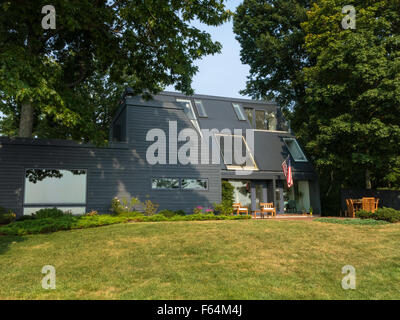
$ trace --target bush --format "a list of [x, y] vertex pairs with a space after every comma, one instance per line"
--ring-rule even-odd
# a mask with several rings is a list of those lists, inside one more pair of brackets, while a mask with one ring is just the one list
[[186, 212], [182, 210], [177, 210], [176, 212], [175, 210], [175, 215], [184, 216], [186, 216]]
[[46, 208], [36, 211], [32, 216], [37, 219], [50, 218], [54, 218], [61, 217], [67, 215], [72, 215], [69, 213], [63, 212], [62, 210], [55, 208]]
[[151, 216], [156, 214], [159, 206], [160, 205], [156, 204], [149, 200], [146, 200], [144, 203], [144, 214], [147, 216]]
[[164, 209], [158, 212], [159, 215], [162, 215], [166, 217], [171, 217], [176, 215], [176, 213], [174, 211], [166, 209]]
[[176, 221], [193, 221], [216, 220], [237, 220], [250, 219], [250, 216], [217, 216], [210, 214], [205, 214], [187, 215], [183, 216], [179, 215], [175, 215], [171, 217], [167, 217], [161, 214], [146, 216], [139, 212], [131, 212], [129, 213], [123, 213], [120, 215], [108, 215], [110, 214], [88, 216], [86, 215], [79, 216], [65, 215], [60, 217], [56, 217], [17, 221], [0, 227], [0, 234], [9, 235], [21, 235], [53, 232], [61, 230], [69, 230], [74, 229], [89, 228], [119, 223], [123, 223], [131, 221], [142, 222]]
[[202, 214], [203, 212], [203, 208], [202, 206], [198, 206], [193, 209], [193, 214]]
[[356, 216], [359, 218], [364, 219], [370, 219], [381, 220], [386, 221], [391, 223], [400, 222], [400, 211], [398, 211], [392, 208], [383, 207], [378, 209], [374, 213], [362, 210], [356, 212]]
[[98, 212], [94, 210], [91, 211], [85, 214], [87, 216], [93, 216], [98, 215]]
[[233, 213], [233, 209], [232, 205], [230, 205], [226, 203], [222, 202], [221, 204], [214, 204], [214, 209], [216, 214], [223, 215], [230, 215]]
[[10, 212], [11, 213], [0, 214], [0, 224], [8, 224], [12, 222], [16, 219], [16, 215], [14, 213]]
[[222, 181], [222, 203], [224, 203], [228, 206], [232, 206], [234, 197], [234, 187], [230, 182], [226, 181]]

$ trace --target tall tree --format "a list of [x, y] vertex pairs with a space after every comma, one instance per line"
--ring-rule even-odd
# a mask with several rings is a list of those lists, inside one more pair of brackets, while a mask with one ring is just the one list
[[176, 89], [191, 94], [191, 80], [198, 68], [192, 63], [205, 55], [219, 53], [221, 44], [212, 41], [210, 35], [190, 25], [190, 21], [197, 19], [208, 25], [218, 26], [230, 17], [230, 12], [226, 10], [222, 0], [171, 0], [167, 1], [147, 0], [142, 1], [128, 0], [82, 0], [56, 0], [51, 2], [55, 9], [56, 24], [55, 29], [43, 29], [41, 21], [46, 16], [40, 12], [48, 1], [1, 1], [0, 6], [0, 110], [7, 116], [2, 122], [6, 133], [27, 137], [34, 135], [45, 136], [50, 132], [75, 139], [92, 139], [98, 130], [93, 130], [93, 120], [101, 121], [101, 117], [108, 117], [112, 111], [108, 102], [106, 110], [97, 105], [105, 95], [108, 101], [116, 101], [115, 90], [124, 85], [130, 85], [136, 93], [155, 93], [174, 83]]
[[[291, 112], [287, 114], [291, 121], [291, 125], [320, 173], [323, 204], [326, 210], [337, 208], [339, 189], [345, 187], [400, 187], [400, 133], [399, 74], [400, 34], [399, 21], [400, 5], [399, 1], [357, 0], [352, 1], [332, 0], [303, 1], [299, 0], [243, 0], [234, 18], [234, 30], [242, 47], [242, 61], [251, 67], [249, 78], [245, 92], [257, 98], [272, 98]], [[346, 14], [341, 13], [344, 5], [353, 5], [356, 10], [356, 29], [343, 29], [342, 21]]]

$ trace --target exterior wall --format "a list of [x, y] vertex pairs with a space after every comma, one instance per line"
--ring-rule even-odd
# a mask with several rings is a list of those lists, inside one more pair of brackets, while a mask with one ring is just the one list
[[[219, 165], [163, 165], [159, 164], [151, 165], [146, 161], [146, 151], [153, 141], [146, 141], [146, 135], [149, 130], [157, 127], [163, 129], [168, 137], [168, 120], [177, 121], [178, 131], [191, 126], [190, 122], [186, 120], [183, 111], [178, 109], [167, 109], [137, 106], [130, 106], [126, 108], [127, 134], [127, 143], [112, 143], [110, 148], [98, 148], [87, 145], [81, 145], [65, 141], [60, 141], [0, 138], [0, 206], [12, 209], [20, 216], [23, 212], [25, 169], [29, 168], [74, 169], [87, 169], [87, 211], [94, 210], [104, 213], [109, 211], [111, 200], [114, 196], [123, 197], [138, 197], [142, 201], [148, 199], [158, 204], [160, 209], [184, 210], [190, 213], [196, 205], [209, 206], [221, 200], [221, 178]], [[182, 190], [151, 190], [151, 177], [198, 178], [208, 178], [208, 190], [204, 191]], [[167, 148], [160, 152], [169, 152]]]

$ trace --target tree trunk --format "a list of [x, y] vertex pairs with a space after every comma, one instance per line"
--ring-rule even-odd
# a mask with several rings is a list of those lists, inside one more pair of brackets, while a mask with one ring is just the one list
[[372, 189], [372, 185], [371, 181], [370, 172], [367, 168], [365, 172], [365, 177], [366, 189]]
[[19, 129], [19, 137], [31, 138], [32, 137], [33, 125], [33, 107], [31, 103], [32, 102], [23, 102], [22, 104], [20, 120]]

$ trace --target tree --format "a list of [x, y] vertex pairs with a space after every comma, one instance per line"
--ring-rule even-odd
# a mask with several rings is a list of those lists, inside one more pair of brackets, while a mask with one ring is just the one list
[[[219, 53], [221, 44], [212, 41], [210, 35], [190, 25], [190, 20], [197, 19], [206, 24], [218, 26], [230, 17], [230, 12], [226, 11], [222, 0], [177, 0], [161, 1], [151, 0], [139, 1], [129, 0], [69, 1], [57, 0], [52, 2], [56, 12], [56, 29], [43, 29], [41, 21], [44, 16], [40, 11], [47, 1], [3, 1], [0, 5], [0, 109], [6, 116], [2, 121], [6, 133], [26, 137], [34, 135], [42, 137], [50, 133], [77, 140], [105, 139], [95, 135], [99, 131], [95, 124], [100, 124], [100, 129], [108, 122], [115, 108], [109, 105], [117, 99], [116, 93], [122, 87], [128, 85], [133, 88], [135, 93], [157, 93], [168, 85], [175, 84], [175, 89], [191, 94], [191, 79], [198, 69], [192, 63], [205, 55]], [[106, 96], [106, 103], [100, 106], [96, 105]]]
[[[308, 1], [294, 0], [245, 0], [238, 9], [234, 19], [235, 31], [242, 47], [242, 62], [250, 64], [251, 71], [245, 92], [255, 97], [275, 98], [287, 111], [286, 115], [291, 119], [291, 125], [320, 174], [323, 205], [326, 210], [337, 208], [339, 189], [346, 187], [400, 187], [400, 181], [400, 123], [399, 84], [400, 32], [399, 3], [394, 1], [351, 1], [329, 0]], [[341, 23], [346, 14], [341, 13], [344, 5], [353, 5], [356, 9], [356, 29], [344, 30]]]

